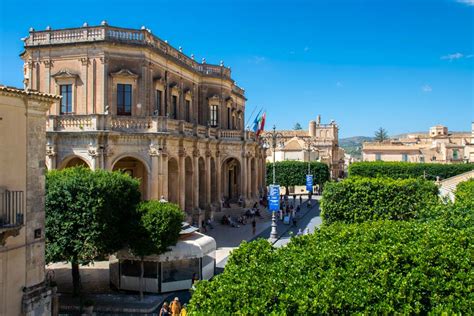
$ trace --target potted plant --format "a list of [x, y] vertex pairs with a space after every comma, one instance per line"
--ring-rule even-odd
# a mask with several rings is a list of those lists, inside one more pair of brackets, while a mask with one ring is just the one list
[[85, 299], [83, 304], [84, 308], [84, 313], [87, 315], [92, 315], [94, 306], [94, 301], [90, 299]]

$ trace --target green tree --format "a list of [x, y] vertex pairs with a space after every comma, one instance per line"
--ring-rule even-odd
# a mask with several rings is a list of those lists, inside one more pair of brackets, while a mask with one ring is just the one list
[[375, 132], [375, 141], [382, 142], [389, 139], [387, 131], [383, 128], [381, 127], [376, 131]]
[[[282, 161], [275, 163], [276, 183], [284, 187], [288, 190], [288, 186], [304, 185], [306, 182], [306, 175], [308, 172], [308, 163], [299, 161]], [[310, 164], [310, 172], [313, 174], [314, 184], [322, 185], [329, 180], [330, 175], [328, 166], [324, 163], [312, 161]], [[267, 184], [273, 183], [273, 163], [267, 163]]]
[[80, 294], [80, 280], [79, 265], [93, 263], [96, 258], [112, 253], [123, 247], [127, 240], [129, 225], [136, 207], [140, 200], [139, 182], [129, 176], [119, 172], [110, 172], [102, 170], [92, 171], [83, 167], [77, 167], [50, 171], [46, 176], [46, 199], [45, 208], [46, 212], [45, 225], [46, 247], [46, 262], [53, 262], [65, 261], [71, 263], [74, 295]]
[[297, 124], [296, 122], [293, 128], [295, 130], [302, 130], [302, 127], [298, 121]]
[[170, 246], [176, 245], [184, 218], [184, 213], [177, 205], [170, 203], [165, 203], [157, 201], [145, 201], [140, 204], [136, 210], [136, 214], [132, 222], [131, 229], [129, 233], [129, 246], [132, 253], [141, 259], [140, 265], [141, 269], [140, 278], [140, 299], [143, 300], [143, 286], [144, 264], [144, 257], [150, 255], [154, 254], [158, 255], [168, 251]]
[[287, 246], [274, 249], [267, 241], [262, 239], [249, 243], [244, 243], [232, 253], [223, 273], [208, 281], [199, 282], [190, 302], [190, 315], [215, 314], [217, 310], [220, 314], [259, 315], [327, 315], [350, 314], [447, 314], [474, 314], [473, 301], [474, 267], [471, 256], [474, 237], [474, 217], [471, 212], [457, 213], [452, 209], [447, 209], [443, 216], [425, 221], [411, 220], [407, 221], [397, 220], [371, 221], [355, 224], [338, 223], [321, 227], [313, 234], [293, 238]]
[[469, 179], [469, 180], [461, 182], [457, 185], [455, 192], [455, 202], [458, 206], [474, 211], [474, 179]]

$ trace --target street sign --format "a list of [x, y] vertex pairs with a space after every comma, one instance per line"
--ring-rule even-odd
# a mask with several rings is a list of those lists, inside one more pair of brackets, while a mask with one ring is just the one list
[[269, 211], [274, 212], [279, 211], [280, 205], [280, 186], [278, 185], [270, 185], [269, 192]]
[[310, 192], [313, 192], [313, 175], [306, 175], [306, 190]]

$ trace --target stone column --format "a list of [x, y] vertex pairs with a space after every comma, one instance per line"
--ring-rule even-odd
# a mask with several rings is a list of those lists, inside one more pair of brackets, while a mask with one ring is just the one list
[[206, 186], [206, 201], [205, 199], [206, 208], [210, 210], [211, 206], [211, 152], [208, 150], [206, 153], [205, 164], [205, 168], [206, 182], [205, 180]]
[[199, 207], [199, 156], [199, 150], [194, 150], [193, 155], [193, 199], [192, 208], [195, 209]]
[[159, 187], [159, 181], [158, 177], [160, 166], [160, 160], [159, 150], [157, 146], [153, 143], [151, 143], [150, 146], [149, 150], [149, 154], [151, 158], [151, 173], [149, 177], [150, 189], [148, 196], [149, 199], [158, 200], [160, 199], [158, 185]]
[[165, 199], [169, 201], [168, 182], [168, 155], [164, 152], [160, 157], [160, 169], [158, 177], [159, 189], [159, 193], [160, 199], [162, 195], [163, 197], [164, 195]]
[[221, 174], [222, 170], [221, 159], [219, 155], [219, 153], [216, 153], [215, 165], [216, 171], [216, 192], [218, 204], [218, 209], [221, 210], [222, 192]]
[[109, 77], [108, 70], [108, 58], [104, 56], [104, 57], [100, 58], [101, 61], [103, 66], [102, 79], [102, 83], [101, 81], [102, 87], [102, 93], [98, 94], [102, 94], [103, 108], [104, 109], [100, 112], [103, 113], [107, 113], [111, 111], [110, 109], [112, 108], [111, 104], [109, 104], [108, 95], [109, 91], [108, 90], [108, 75]]
[[182, 210], [185, 210], [185, 199], [186, 195], [185, 184], [185, 154], [186, 156], [184, 149], [180, 149], [178, 160], [178, 169], [179, 167], [178, 174], [178, 185], [179, 189], [178, 196], [179, 205]]
[[248, 160], [247, 156], [244, 151], [243, 155], [242, 153], [241, 171], [241, 175], [240, 173], [241, 179], [241, 185], [240, 190], [241, 188], [241, 193], [240, 193], [244, 198], [244, 199], [248, 198], [248, 194], [247, 181], [247, 173], [248, 167], [247, 169]]
[[[88, 106], [89, 105], [88, 100], [88, 87], [89, 83], [88, 76], [88, 70], [89, 58], [85, 57], [81, 58], [80, 57], [81, 65], [82, 65], [81, 70], [81, 78], [83, 82], [82, 89], [81, 105], [83, 109], [82, 113], [89, 114], [90, 112]], [[76, 108], [76, 113], [81, 113], [77, 103]]]

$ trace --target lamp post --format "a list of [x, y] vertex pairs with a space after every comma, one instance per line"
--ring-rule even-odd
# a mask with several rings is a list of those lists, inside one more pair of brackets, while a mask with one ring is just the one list
[[[321, 150], [317, 149], [317, 145], [313, 142], [313, 140], [306, 138], [301, 138], [302, 140], [305, 144], [306, 148], [305, 148], [308, 154], [308, 170], [307, 174], [309, 175], [311, 174], [311, 170], [310, 166], [311, 162], [311, 152], [317, 152], [318, 154], [318, 161], [320, 157], [320, 151]], [[311, 193], [313, 193], [312, 191], [311, 189]]]
[[[264, 146], [266, 148], [272, 148], [273, 163], [272, 166], [272, 184], [276, 184], [275, 158], [275, 153], [277, 145], [281, 143], [280, 139], [282, 139], [283, 135], [276, 131], [276, 126], [274, 125], [271, 132], [267, 132], [263, 138]], [[273, 244], [278, 238], [276, 218], [275, 211], [272, 211], [272, 219], [270, 240]]]

